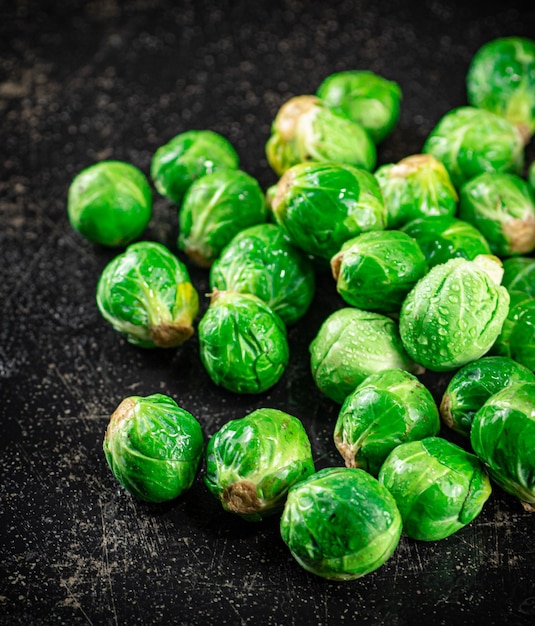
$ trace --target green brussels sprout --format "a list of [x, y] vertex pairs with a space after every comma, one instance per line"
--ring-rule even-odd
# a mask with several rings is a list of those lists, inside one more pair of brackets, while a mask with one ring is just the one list
[[521, 134], [515, 126], [504, 118], [488, 111], [468, 106], [462, 106], [447, 112], [440, 120], [424, 142], [423, 152], [432, 155], [444, 164], [454, 185], [458, 188], [466, 181], [485, 171], [496, 171], [520, 174], [524, 164], [524, 144]]
[[347, 303], [358, 308], [387, 313], [398, 312], [406, 296], [420, 278], [424, 276], [428, 268], [426, 259], [417, 242], [407, 234], [393, 230], [363, 233], [343, 244], [341, 250], [331, 260], [332, 273], [335, 280], [338, 292]]
[[465, 437], [469, 437], [474, 415], [491, 396], [511, 384], [522, 381], [535, 382], [535, 375], [526, 367], [508, 357], [502, 356], [486, 356], [465, 365], [456, 372], [450, 380], [442, 397], [439, 410], [442, 420], [447, 426]]
[[470, 260], [481, 254], [491, 254], [490, 246], [479, 230], [472, 224], [454, 217], [445, 215], [443, 216], [430, 216], [413, 220], [401, 227], [401, 231], [411, 236], [416, 240], [424, 255], [430, 268], [458, 257]]
[[453, 216], [457, 210], [458, 194], [443, 163], [430, 154], [416, 154], [403, 158], [398, 162], [383, 165], [374, 172], [379, 183], [388, 215], [387, 222], [387, 228], [398, 228], [415, 219], [430, 216]]
[[138, 168], [128, 163], [119, 161], [101, 161], [84, 169], [73, 178], [68, 191], [67, 211], [71, 226], [89, 241], [110, 247], [118, 247], [126, 245], [140, 236], [149, 224], [152, 214], [152, 192], [147, 178]]
[[281, 512], [290, 487], [315, 472], [310, 442], [304, 427], [299, 419], [280, 410], [269, 408], [260, 408], [241, 418], [228, 421], [209, 440], [206, 451], [206, 465], [205, 484], [226, 511], [236, 514], [248, 521], [259, 521], [268, 515]]
[[199, 324], [198, 331], [201, 361], [214, 383], [232, 392], [256, 394], [261, 393], [274, 385], [280, 378], [284, 372], [289, 360], [289, 349], [285, 324], [281, 318], [263, 301], [255, 295], [221, 291], [212, 292], [210, 304]]
[[511, 36], [491, 40], [480, 47], [473, 57], [466, 76], [467, 99], [469, 104], [503, 116], [518, 127], [527, 145], [535, 130], [535, 41], [523, 37]]
[[192, 183], [185, 194], [179, 213], [179, 234], [177, 244], [195, 264], [201, 267], [209, 267], [235, 235], [246, 227], [267, 221], [268, 213], [265, 195], [256, 179], [242, 170], [236, 169], [225, 169], [203, 176]]
[[381, 466], [390, 452], [401, 443], [438, 435], [440, 428], [440, 421], [438, 409], [431, 393], [412, 373], [399, 369], [388, 369], [369, 376], [348, 395], [343, 404], [334, 429], [334, 442], [347, 467], [360, 467], [376, 477]]
[[470, 436], [471, 444], [475, 452], [484, 464], [490, 476], [503, 490], [519, 499], [530, 510], [535, 510], [535, 456], [533, 452], [535, 447], [535, 382], [518, 382], [508, 386], [490, 397], [474, 416]]
[[115, 257], [104, 269], [98, 281], [96, 293], [96, 300], [99, 311], [115, 330], [124, 336], [132, 344], [146, 348], [159, 347], [168, 348], [180, 346], [194, 334], [193, 323], [199, 309], [199, 301], [198, 294], [190, 279], [186, 266], [164, 246], [155, 242], [144, 241], [132, 244], [122, 253]]
[[503, 271], [501, 260], [490, 255], [479, 255], [472, 261], [456, 257], [443, 264], [435, 266], [418, 282], [405, 299], [400, 312], [399, 327], [402, 343], [410, 358], [432, 371], [447, 371], [455, 369], [484, 355], [492, 346], [499, 334], [509, 309], [510, 296], [500, 282]]
[[309, 254], [329, 261], [337, 253], [344, 242], [364, 232], [384, 229], [386, 224], [386, 212], [378, 183], [373, 174], [361, 169], [348, 165], [334, 163], [308, 163], [297, 165], [288, 170], [278, 181], [276, 194], [272, 201], [272, 209], [275, 220], [289, 238], [292, 243]]
[[491, 350], [493, 354], [509, 357], [535, 372], [535, 298], [523, 295], [518, 292], [513, 292], [509, 311], [502, 328]]
[[322, 81], [317, 90], [316, 95], [336, 111], [361, 124], [376, 144], [384, 140], [392, 131], [399, 119], [402, 96], [401, 88], [396, 82], [387, 79], [369, 70], [348, 70], [335, 73], [328, 76]]
[[460, 190], [459, 217], [473, 224], [485, 237], [493, 253], [501, 257], [529, 253], [535, 250], [535, 197], [528, 183], [518, 175], [498, 172], [487, 172], [479, 175], [462, 185]]
[[324, 578], [339, 581], [352, 580], [363, 576], [381, 567], [394, 553], [400, 541], [402, 526], [400, 514], [392, 496], [373, 476], [361, 469], [336, 467], [322, 469], [292, 487], [289, 491], [280, 522], [281, 536], [297, 563], [309, 572]]
[[332, 400], [341, 404], [352, 391], [370, 375], [386, 369], [398, 368], [415, 373], [421, 373], [421, 368], [410, 359], [402, 346], [397, 324], [394, 320], [384, 315], [351, 307], [346, 307], [337, 310], [326, 318], [309, 347], [311, 358], [311, 369], [313, 378], [319, 390]]
[[104, 455], [114, 476], [125, 489], [140, 500], [156, 503], [172, 500], [190, 488], [195, 478], [203, 452], [204, 440], [201, 425], [193, 415], [181, 407], [171, 398], [162, 394], [154, 394], [145, 397], [133, 396], [124, 399], [111, 416], [106, 432], [103, 445]]
[[400, 444], [387, 457], [379, 472], [378, 480], [394, 497], [402, 518], [404, 534], [412, 539], [426, 541], [436, 541], [452, 535], [473, 521], [480, 513], [492, 490], [489, 478], [480, 460], [473, 454], [453, 443], [440, 437], [431, 437]]
[[311, 261], [302, 251], [291, 244], [277, 225], [270, 223], [265, 223], [252, 226], [238, 233], [223, 250], [220, 257], [214, 262], [210, 270], [209, 280], [211, 289], [221, 291], [231, 291], [256, 295], [267, 303], [274, 312], [278, 314], [287, 325], [293, 324], [305, 314], [311, 304], [315, 291], [315, 273]]
[[177, 205], [181, 204], [185, 192], [194, 181], [202, 176], [223, 169], [237, 169], [239, 165], [239, 156], [230, 142], [223, 136], [213, 131], [207, 130], [189, 130], [175, 136], [168, 142], [157, 149], [153, 156], [151, 163], [151, 177], [159, 194], [167, 198]]
[[296, 164], [313, 161], [320, 162], [335, 162], [353, 165], [371, 171], [376, 166], [377, 154], [375, 145], [371, 138], [360, 124], [336, 112], [320, 98], [312, 95], [300, 95], [290, 99], [281, 106], [272, 124], [271, 133], [265, 147], [267, 161], [275, 173], [279, 176]]

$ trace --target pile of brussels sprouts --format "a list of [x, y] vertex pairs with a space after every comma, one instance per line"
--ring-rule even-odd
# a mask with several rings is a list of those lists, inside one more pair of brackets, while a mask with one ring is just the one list
[[[102, 270], [95, 299], [103, 318], [131, 343], [144, 348], [176, 348], [198, 332], [200, 361], [214, 384], [238, 394], [261, 394], [281, 380], [291, 355], [286, 330], [306, 315], [319, 280], [332, 280], [346, 305], [326, 317], [310, 344], [310, 372], [318, 389], [340, 407], [332, 438], [342, 465], [315, 471], [311, 441], [299, 418], [268, 406], [226, 423], [205, 442], [199, 421], [164, 394], [125, 397], [111, 416], [104, 439], [104, 454], [116, 479], [134, 496], [149, 503], [173, 500], [192, 486], [204, 458], [204, 484], [226, 511], [252, 521], [279, 514], [281, 536], [296, 561], [309, 572], [334, 580], [356, 579], [382, 566], [395, 551], [401, 536], [432, 542], [456, 533], [479, 515], [495, 483], [532, 511], [535, 507], [535, 165], [525, 163], [525, 148], [535, 131], [535, 41], [510, 36], [488, 42], [474, 55], [466, 77], [467, 104], [445, 114], [424, 142], [421, 153], [377, 167], [377, 146], [394, 130], [399, 118], [402, 93], [398, 84], [366, 70], [348, 70], [327, 76], [314, 94], [299, 95], [284, 103], [274, 119], [265, 154], [279, 181], [267, 190], [240, 168], [238, 155], [227, 139], [210, 130], [189, 130], [178, 135], [154, 152], [150, 174], [155, 190], [178, 208], [178, 250], [209, 273], [210, 302], [198, 324], [199, 298], [184, 262], [162, 244], [140, 239], [152, 216], [152, 188], [144, 174], [130, 163], [99, 161], [76, 176], [69, 189], [68, 214], [73, 228], [96, 244], [125, 248]], [[439, 405], [419, 377], [426, 370], [452, 374]], [[440, 437], [441, 425], [460, 436], [465, 446]]]

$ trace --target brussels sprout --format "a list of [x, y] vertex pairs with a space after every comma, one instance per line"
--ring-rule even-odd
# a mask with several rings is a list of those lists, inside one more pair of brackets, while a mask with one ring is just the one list
[[517, 292], [513, 292], [509, 312], [501, 330], [491, 350], [493, 354], [510, 357], [535, 372], [535, 298], [524, 296]]
[[311, 261], [302, 251], [291, 244], [277, 225], [269, 223], [264, 223], [247, 228], [236, 235], [224, 249], [219, 259], [215, 261], [210, 270], [210, 287], [219, 291], [231, 291], [256, 295], [267, 303], [282, 319], [287, 325], [292, 324], [302, 317], [310, 306], [315, 290], [315, 274]]
[[535, 258], [519, 256], [515, 256], [503, 260], [503, 266], [504, 272], [502, 280], [502, 285], [506, 287], [510, 294], [518, 292], [526, 296], [535, 298]]
[[205, 482], [210, 492], [218, 499], [225, 510], [238, 515], [249, 521], [259, 521], [268, 515], [280, 512], [284, 505], [289, 488], [315, 471], [309, 438], [299, 419], [280, 410], [269, 408], [260, 408], [241, 418], [228, 421], [209, 440], [206, 451], [206, 467]]
[[510, 299], [508, 292], [500, 283], [503, 270], [500, 259], [489, 255], [479, 255], [472, 261], [460, 258], [456, 258], [433, 268], [418, 282], [405, 299], [400, 312], [399, 329], [404, 348], [412, 359], [432, 371], [450, 371], [482, 356], [490, 349], [500, 332], [508, 311]]
[[524, 144], [521, 134], [515, 126], [504, 118], [485, 110], [463, 105], [446, 113], [431, 132], [424, 143], [423, 152], [432, 155], [444, 164], [454, 185], [458, 188], [466, 181], [485, 171], [499, 171], [520, 174], [524, 164]]
[[234, 236], [243, 228], [267, 221], [268, 210], [264, 193], [257, 180], [242, 170], [226, 169], [203, 176], [192, 183], [185, 194], [179, 213], [179, 234], [177, 244], [196, 265], [208, 268]]
[[479, 175], [464, 184], [460, 190], [459, 217], [473, 224], [482, 233], [489, 244], [492, 252], [500, 257], [529, 253], [535, 250], [535, 197], [528, 183], [518, 175], [498, 172], [487, 172]]
[[391, 452], [380, 469], [378, 479], [381, 484], [389, 490], [396, 502], [402, 518], [404, 534], [413, 539], [425, 541], [436, 541], [452, 535], [473, 521], [480, 513], [492, 490], [490, 482], [481, 462], [476, 456], [457, 445], [440, 437], [431, 437], [420, 440], [402, 443]]
[[296, 561], [306, 570], [323, 578], [340, 581], [357, 579], [381, 567], [393, 554], [399, 543], [402, 525], [399, 511], [390, 493], [372, 476], [363, 470], [351, 468], [325, 468], [310, 476], [292, 487], [289, 491], [280, 523], [281, 536]]
[[384, 230], [386, 223], [386, 212], [378, 183], [373, 174], [353, 166], [334, 163], [308, 163], [297, 165], [288, 170], [278, 181], [276, 194], [272, 202], [272, 209], [275, 220], [293, 243], [310, 255], [329, 260], [337, 253], [344, 242], [361, 233], [373, 230]]
[[438, 435], [440, 428], [439, 413], [431, 392], [411, 373], [398, 369], [388, 369], [369, 376], [347, 397], [343, 404], [334, 429], [334, 442], [347, 467], [359, 467], [377, 476], [380, 468], [389, 453], [401, 443]]
[[68, 217], [72, 227], [89, 241], [110, 247], [118, 247], [128, 244], [140, 236], [149, 224], [152, 214], [152, 194], [149, 183], [144, 174], [136, 167], [128, 163], [119, 161], [101, 161], [86, 168], [76, 175], [69, 188], [67, 206]]
[[186, 266], [166, 248], [158, 243], [145, 241], [132, 244], [121, 254], [116, 257], [104, 268], [97, 285], [96, 300], [99, 311], [115, 330], [125, 336], [130, 343], [143, 347], [162, 347], [167, 348], [179, 346], [192, 336], [194, 331], [192, 324], [198, 312], [199, 302], [198, 294], [191, 281]]
[[388, 313], [398, 312], [407, 294], [427, 271], [427, 262], [417, 242], [408, 235], [399, 231], [382, 231], [366, 232], [344, 243], [339, 253], [332, 258], [331, 265], [338, 292], [347, 303], [358, 308]]
[[377, 144], [384, 140], [392, 131], [399, 119], [402, 94], [400, 86], [395, 82], [387, 79], [369, 70], [348, 70], [332, 74], [326, 77], [317, 89], [316, 95], [336, 111], [361, 124], [369, 134], [373, 141]]
[[157, 503], [172, 500], [190, 488], [196, 476], [204, 446], [204, 440], [201, 426], [195, 417], [176, 403], [172, 398], [161, 394], [154, 394], [145, 397], [133, 396], [124, 399], [111, 416], [106, 432], [103, 445], [104, 454], [114, 476], [126, 490], [140, 500]]
[[490, 246], [479, 230], [471, 223], [449, 216], [430, 216], [413, 220], [402, 227], [401, 231], [411, 236], [416, 240], [424, 255], [430, 268], [458, 257], [472, 260], [480, 254], [491, 254]]
[[533, 452], [535, 448], [535, 382], [518, 382], [503, 389], [490, 397], [475, 415], [470, 433], [470, 441], [475, 452], [484, 464], [491, 478], [504, 490], [526, 504], [526, 508], [535, 510], [535, 456]]
[[535, 41], [523, 37], [511, 36], [492, 40], [483, 45], [473, 57], [466, 76], [467, 97], [469, 104], [503, 116], [518, 127], [527, 145], [535, 130]]
[[151, 164], [151, 176], [157, 191], [177, 205], [181, 204], [185, 192], [194, 181], [202, 176], [223, 169], [237, 169], [239, 165], [239, 156], [230, 142], [220, 134], [209, 130], [188, 130], [174, 137], [167, 143], [158, 148], [153, 156]]
[[281, 106], [272, 124], [271, 133], [265, 147], [268, 163], [275, 173], [280, 176], [291, 167], [297, 164], [311, 161], [344, 163], [364, 168], [369, 171], [373, 170], [376, 164], [377, 154], [375, 144], [362, 126], [343, 115], [337, 113], [318, 97], [311, 95], [302, 95], [291, 98]]
[[388, 215], [387, 228], [398, 228], [412, 220], [428, 216], [453, 216], [457, 209], [458, 194], [443, 163], [430, 154], [416, 154], [404, 158], [398, 162], [384, 165], [380, 167], [374, 172], [379, 183]]
[[499, 356], [486, 356], [469, 363], [457, 371], [451, 379], [442, 397], [440, 405], [440, 414], [443, 422], [450, 428], [464, 436], [469, 437], [474, 415], [491, 396], [511, 384], [522, 381], [535, 382], [535, 375], [526, 367], [507, 357]]
[[384, 315], [351, 307], [346, 307], [336, 311], [327, 317], [309, 346], [311, 357], [311, 369], [314, 381], [321, 392], [340, 405], [352, 391], [370, 375], [386, 369], [398, 368], [415, 373], [420, 373], [422, 369], [408, 357], [401, 343], [397, 323], [392, 319]]
[[214, 383], [236, 393], [261, 393], [276, 384], [284, 372], [289, 360], [289, 349], [285, 325], [281, 319], [266, 303], [256, 296], [215, 290], [212, 294], [209, 307], [200, 321], [198, 331], [201, 361]]

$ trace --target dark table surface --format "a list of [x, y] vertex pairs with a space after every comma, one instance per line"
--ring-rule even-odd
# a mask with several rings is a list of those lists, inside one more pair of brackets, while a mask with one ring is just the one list
[[[9, 625], [224, 624], [332, 625], [337, 624], [504, 624], [524, 626], [535, 624], [535, 517], [496, 487], [478, 519], [450, 538], [428, 544], [403, 537], [393, 557], [380, 569], [356, 581], [335, 584], [307, 573], [294, 561], [280, 537], [277, 517], [251, 524], [224, 512], [204, 487], [201, 472], [190, 492], [165, 506], [137, 503], [114, 480], [102, 454], [102, 440], [110, 414], [125, 396], [168, 393], [200, 420], [207, 438], [225, 422], [265, 405], [282, 409], [301, 418], [311, 438], [317, 468], [342, 464], [331, 437], [339, 408], [316, 391], [309, 372], [308, 345], [326, 315], [341, 305], [329, 274], [319, 275], [317, 296], [307, 316], [290, 330], [291, 362], [279, 384], [261, 396], [237, 396], [215, 387], [201, 367], [196, 337], [178, 350], [142, 350], [125, 343], [98, 314], [94, 298], [96, 281], [104, 266], [117, 252], [87, 243], [68, 226], [65, 195], [75, 173], [99, 159], [114, 158], [132, 162], [148, 174], [152, 153], [172, 136], [190, 128], [209, 128], [227, 136], [239, 152], [243, 167], [266, 187], [277, 180], [265, 161], [264, 146], [276, 109], [291, 96], [315, 91], [324, 76], [343, 69], [369, 69], [398, 82], [404, 93], [400, 123], [378, 151], [380, 165], [420, 151], [425, 137], [445, 112], [466, 102], [464, 78], [470, 59], [481, 44], [500, 35], [535, 35], [534, 4], [488, 1], [476, 9], [468, 1], [306, 2], [301, 0], [240, 2], [148, 0], [47, 2], [15, 0], [0, 3], [0, 469], [0, 623]], [[177, 209], [155, 194], [154, 216], [144, 237], [165, 243], [176, 253]], [[450, 376], [426, 374], [423, 378], [438, 401]], [[207, 272], [187, 264], [206, 308]]]

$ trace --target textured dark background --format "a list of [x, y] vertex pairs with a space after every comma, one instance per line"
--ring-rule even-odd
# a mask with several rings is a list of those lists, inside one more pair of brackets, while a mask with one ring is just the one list
[[[152, 506], [136, 502], [117, 485], [104, 461], [101, 444], [109, 415], [125, 396], [167, 392], [199, 419], [207, 437], [225, 422], [264, 405], [280, 408], [301, 417], [310, 435], [318, 468], [342, 464], [331, 439], [338, 408], [315, 390], [309, 371], [308, 344], [328, 313], [341, 305], [328, 274], [320, 276], [317, 297], [307, 317], [290, 330], [291, 364], [279, 384], [261, 397], [235, 396], [215, 387], [202, 369], [195, 337], [179, 351], [146, 351], [130, 346], [99, 317], [94, 300], [95, 282], [106, 263], [117, 253], [83, 241], [67, 224], [66, 193], [73, 175], [98, 159], [113, 158], [131, 161], [147, 173], [154, 150], [177, 133], [192, 128], [209, 128], [228, 136], [241, 155], [242, 167], [266, 186], [276, 181], [265, 161], [264, 146], [276, 109], [292, 95], [314, 92], [325, 75], [344, 69], [370, 69], [401, 84], [404, 96], [400, 124], [379, 149], [380, 164], [420, 151], [425, 138], [444, 112], [465, 102], [464, 76], [473, 53], [487, 40], [508, 34], [535, 36], [534, 3], [488, 2], [477, 8], [467, 1], [307, 2], [299, 0], [239, 2], [150, 0], [45, 2], [15, 0], [0, 2], [0, 495], [0, 623], [33, 625], [264, 624], [299, 625], [368, 624], [404, 626], [419, 623], [532, 625], [535, 621], [535, 575], [534, 518], [497, 487], [478, 519], [452, 537], [433, 544], [402, 539], [394, 556], [379, 570], [354, 582], [332, 583], [308, 574], [296, 564], [280, 539], [276, 517], [259, 524], [246, 523], [223, 511], [203, 486], [202, 473], [189, 493], [169, 505]], [[176, 249], [177, 209], [156, 195], [154, 217], [145, 236]], [[449, 376], [427, 375], [423, 377], [439, 401]], [[206, 308], [207, 273], [191, 267], [191, 274]]]

